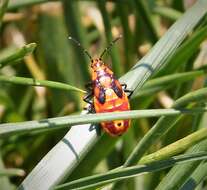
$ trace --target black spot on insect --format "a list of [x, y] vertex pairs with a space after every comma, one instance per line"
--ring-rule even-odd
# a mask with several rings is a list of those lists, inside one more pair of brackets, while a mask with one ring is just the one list
[[112, 88], [116, 94], [119, 98], [122, 98], [123, 94], [123, 92], [122, 88], [119, 88], [119, 86], [117, 86], [115, 82], [112, 82]]
[[117, 125], [118, 125], [119, 127], [123, 124], [119, 122]]
[[99, 92], [98, 99], [101, 104], [104, 104], [105, 102], [105, 98], [106, 100], [105, 96], [105, 92], [104, 88], [100, 87], [99, 90]]

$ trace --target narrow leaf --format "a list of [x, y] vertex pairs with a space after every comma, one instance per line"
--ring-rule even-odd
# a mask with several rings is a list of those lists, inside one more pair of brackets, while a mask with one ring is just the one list
[[[167, 189], [176, 190], [180, 188], [191, 175], [199, 165], [200, 165], [201, 161], [195, 161], [197, 162], [187, 163], [186, 163], [180, 166], [181, 167], [175, 166], [173, 167], [163, 179], [160, 183], [156, 189], [156, 190], [160, 190]], [[207, 150], [207, 139], [204, 140], [198, 143], [189, 149], [186, 154], [192, 154], [203, 151], [204, 152], [206, 152]]]
[[152, 79], [146, 82], [142, 88], [135, 94], [133, 95], [137, 97], [141, 96], [144, 96], [151, 95], [159, 91], [167, 89], [171, 87], [175, 84], [185, 82], [193, 79], [196, 77], [200, 76], [204, 74], [204, 71], [191, 71], [193, 72], [189, 72], [174, 74], [168, 75], [163, 77], [159, 77], [154, 79]]
[[83, 93], [87, 93], [85, 91], [70, 85], [64, 83], [51, 81], [45, 80], [40, 80], [31, 78], [19, 77], [0, 76], [0, 82], [5, 82], [15, 84], [26, 85], [33, 86], [37, 86], [48, 87], [57, 89], [68, 90], [66, 91], [71, 90]]
[[173, 143], [161, 149], [156, 152], [143, 157], [139, 162], [141, 164], [146, 164], [155, 161], [163, 160], [180, 153], [184, 151], [189, 148], [196, 143], [207, 137], [207, 128], [203, 128]]
[[[180, 189], [181, 190], [195, 190], [198, 185], [204, 180], [206, 179], [207, 173], [207, 162], [202, 162], [196, 169], [190, 177], [184, 184]], [[193, 184], [192, 182], [193, 180]]]
[[201, 42], [205, 40], [207, 35], [207, 26], [205, 26], [197, 31], [185, 42], [178, 48], [175, 54], [169, 61], [166, 66], [166, 68], [160, 71], [157, 75], [161, 75], [168, 74], [174, 72], [177, 68], [186, 63], [186, 62], [198, 49], [201, 43]]
[[199, 108], [195, 109], [181, 109], [177, 110], [173, 109], [162, 109], [142, 110], [126, 111], [113, 113], [113, 114], [109, 113], [87, 114], [86, 118], [85, 115], [76, 115], [68, 116], [53, 118], [45, 119], [37, 121], [28, 121], [24, 122], [12, 123], [0, 124], [0, 136], [2, 136], [21, 133], [29, 133], [35, 131], [41, 131], [59, 129], [64, 127], [68, 127], [72, 125], [83, 124], [94, 123], [98, 123], [102, 121], [108, 121], [120, 119], [137, 118], [146, 117], [144, 118], [151, 117], [158, 117], [162, 115], [174, 115], [200, 113], [207, 111], [207, 109]]
[[153, 10], [153, 12], [162, 16], [173, 21], [177, 20], [178, 19], [182, 16], [182, 13], [174, 9], [168, 7], [160, 6], [156, 6]]

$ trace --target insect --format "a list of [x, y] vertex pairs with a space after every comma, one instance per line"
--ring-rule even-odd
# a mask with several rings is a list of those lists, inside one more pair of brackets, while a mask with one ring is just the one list
[[[79, 42], [74, 39], [70, 37], [68, 38], [75, 42], [79, 47], [81, 47], [88, 57], [90, 58], [91, 64], [90, 63], [91, 69], [92, 81], [86, 85], [88, 92], [86, 96], [82, 99], [89, 104], [88, 111], [92, 113], [118, 112], [130, 110], [129, 99], [133, 91], [127, 89], [127, 84], [121, 84], [115, 77], [112, 71], [102, 60], [103, 55], [121, 38], [121, 35], [111, 42], [109, 46], [103, 51], [99, 58], [93, 59], [89, 53], [81, 46]], [[129, 128], [130, 124], [130, 120], [126, 119], [127, 120], [123, 120], [107, 121], [101, 122], [101, 126], [105, 132], [112, 136], [120, 136]]]

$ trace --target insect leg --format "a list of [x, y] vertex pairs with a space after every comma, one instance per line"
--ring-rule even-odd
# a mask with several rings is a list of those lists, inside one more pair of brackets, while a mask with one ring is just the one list
[[127, 84], [125, 83], [121, 84], [121, 85], [125, 91], [126, 87], [127, 89]]
[[95, 109], [93, 104], [90, 104], [87, 109], [88, 111], [88, 113], [96, 113], [95, 110]]
[[128, 93], [128, 98], [130, 98], [133, 93], [133, 90], [125, 89], [124, 92]]
[[92, 99], [93, 95], [93, 92], [91, 92], [87, 94], [83, 99], [86, 103], [91, 104], [93, 103], [91, 99]]
[[92, 105], [94, 104], [89, 104], [89, 106], [88, 107], [84, 107], [83, 109], [88, 111], [88, 113], [96, 113], [95, 110], [94, 106]]
[[130, 98], [133, 92], [133, 90], [131, 90], [127, 89], [127, 85], [128, 84], [124, 83], [120, 85], [123, 87], [124, 92], [129, 93], [128, 96], [128, 98]]
[[93, 92], [92, 91], [86, 95], [83, 99], [85, 102], [89, 104], [89, 106], [84, 108], [84, 110], [88, 110], [89, 113], [95, 113], [95, 110], [92, 99], [93, 95]]

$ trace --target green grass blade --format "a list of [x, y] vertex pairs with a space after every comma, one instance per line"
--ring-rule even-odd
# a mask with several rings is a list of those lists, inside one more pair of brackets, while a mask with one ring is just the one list
[[1, 30], [2, 21], [4, 14], [6, 11], [8, 6], [9, 0], [2, 0], [0, 3], [0, 28]]
[[110, 171], [104, 174], [100, 174], [84, 178], [77, 180], [61, 185], [57, 186], [55, 189], [63, 190], [66, 189], [73, 189], [80, 190], [90, 188], [96, 188], [112, 182], [118, 181], [121, 179], [125, 179], [137, 176], [138, 175], [149, 172], [159, 171], [177, 164], [179, 164], [178, 167], [182, 164], [187, 162], [193, 162], [202, 160], [207, 159], [207, 153], [203, 152], [199, 152], [201, 153], [187, 154], [173, 157], [169, 159], [157, 162], [154, 162], [150, 164], [146, 165], [141, 165], [130, 167]]
[[[107, 43], [110, 44], [113, 40], [111, 28], [110, 19], [106, 9], [106, 0], [101, 0], [97, 1], [100, 11], [101, 12], [104, 25], [106, 38], [107, 38]], [[116, 47], [112, 47], [110, 55], [111, 55], [112, 63], [112, 68], [114, 72], [115, 72], [117, 77], [121, 76], [122, 72], [120, 64], [120, 59]]]
[[154, 153], [144, 156], [139, 162], [139, 164], [146, 164], [155, 161], [166, 159], [177, 154], [181, 153], [195, 144], [207, 137], [207, 128], [203, 128], [173, 143], [161, 149]]
[[206, 74], [205, 73], [204, 71], [192, 71], [190, 72], [178, 73], [165, 76], [149, 80], [143, 87], [142, 89], [148, 88], [152, 88], [156, 86], [165, 85], [169, 84], [173, 82], [177, 82], [176, 83], [185, 81], [193, 79], [196, 77]]
[[79, 92], [84, 93], [86, 93], [86, 91], [80, 89], [70, 85], [64, 83], [52, 81], [44, 80], [40, 80], [32, 78], [19, 77], [1, 76], [0, 74], [0, 84], [1, 82], [5, 82], [9, 83], [22, 85], [37, 86], [47, 87], [57, 89], [65, 90], [69, 91], [70, 90]]
[[187, 72], [175, 74], [168, 75], [166, 76], [153, 79], [150, 80], [146, 82], [142, 88], [135, 94], [133, 95], [136, 97], [145, 96], [154, 94], [159, 91], [170, 88], [171, 87], [176, 84], [188, 81], [193, 79], [199, 76], [204, 75], [204, 71], [193, 71], [191, 72]]
[[[81, 43], [82, 46], [87, 49], [88, 42], [88, 38], [84, 35], [86, 34], [85, 28], [81, 23], [82, 20], [80, 18], [81, 12], [79, 9], [78, 2], [75, 0], [70, 1], [66, 0], [63, 0], [63, 6], [66, 24], [66, 27], [68, 31], [69, 35], [70, 35]], [[86, 56], [82, 50], [75, 44], [71, 41], [68, 41], [69, 44], [73, 43], [72, 46], [73, 44], [74, 53], [76, 57], [76, 63], [80, 70], [81, 75], [78, 77], [84, 80], [83, 81], [87, 82], [90, 80], [90, 76], [88, 68], [89, 66], [90, 60]]]
[[[65, 176], [70, 174], [83, 158], [95, 144], [99, 138], [94, 130], [91, 131], [91, 125], [85, 125], [82, 127], [79, 125], [75, 125], [71, 129], [62, 140], [40, 161], [32, 171], [21, 184], [21, 188], [25, 188], [36, 189], [40, 187], [44, 189], [48, 189], [61, 181]], [[139, 61], [130, 71], [121, 78], [121, 82], [127, 83], [128, 87], [133, 90], [139, 90], [143, 85], [148, 78], [156, 71], [160, 69], [167, 62], [165, 61], [174, 54], [177, 48], [184, 40], [187, 36], [199, 22], [207, 12], [207, 2], [204, 0], [199, 0], [195, 5], [184, 14], [165, 34], [146, 56]], [[43, 174], [49, 180], [41, 179]], [[70, 145], [69, 147], [67, 141], [72, 147], [72, 149]], [[61, 166], [57, 164], [61, 162]], [[65, 155], [64, 157], [61, 155]], [[50, 160], [48, 163], [48, 159]], [[47, 175], [45, 175], [46, 171]]]
[[14, 62], [22, 59], [27, 55], [33, 52], [36, 46], [36, 44], [35, 43], [31, 43], [29, 44], [28, 44], [18, 49], [14, 52], [10, 52], [12, 53], [4, 57], [1, 57], [0, 60], [0, 68], [1, 68], [9, 64], [14, 64]]
[[[200, 108], [197, 108], [193, 109], [177, 109], [179, 110], [171, 109], [163, 109], [141, 110], [135, 110], [131, 111], [117, 112], [112, 115], [113, 114], [109, 113], [87, 114], [86, 118], [85, 115], [76, 115], [68, 116], [53, 118], [45, 119], [37, 121], [28, 121], [24, 122], [12, 123], [0, 124], [0, 136], [11, 135], [11, 134], [30, 133], [36, 131], [41, 131], [58, 129], [68, 127], [72, 125], [84, 124], [93, 123], [98, 123], [102, 121], [108, 121], [120, 119], [125, 119], [129, 118], [131, 119], [136, 118], [140, 118], [145, 117], [143, 118], [152, 117], [158, 117], [162, 115], [169, 115], [192, 114], [202, 113], [206, 111], [207, 111], [207, 109]], [[83, 126], [79, 128], [84, 128], [84, 126]]]
[[[195, 161], [197, 162], [190, 163], [186, 163], [178, 167], [178, 166], [173, 167], [164, 178], [161, 182], [156, 189], [157, 190], [169, 189], [176, 190], [180, 188], [190, 176], [193, 172], [199, 165], [202, 162], [200, 161]], [[192, 147], [192, 148], [189, 149], [186, 154], [193, 154], [197, 152], [204, 151], [206, 152], [207, 150], [207, 139], [205, 139]]]
[[153, 12], [164, 17], [165, 18], [169, 19], [173, 21], [175, 21], [181, 17], [182, 15], [182, 13], [174, 9], [167, 7], [160, 6], [156, 6], [153, 10]]
[[176, 108], [182, 107], [186, 106], [189, 102], [205, 102], [206, 100], [207, 91], [207, 87], [200, 89], [187, 94], [183, 96], [174, 102], [174, 103], [173, 107]]
[[158, 75], [162, 75], [167, 74], [174, 72], [177, 68], [182, 66], [182, 65], [186, 63], [186, 62], [198, 49], [201, 43], [201, 42], [205, 40], [207, 35], [207, 26], [205, 27], [204, 27], [195, 32], [191, 37], [178, 48], [175, 54], [170, 60], [167, 64], [165, 71], [164, 69], [159, 72], [158, 71]]
[[30, 88], [26, 91], [26, 92], [22, 100], [20, 105], [17, 110], [17, 112], [21, 115], [25, 115], [30, 105], [30, 103], [35, 94], [34, 95], [34, 90], [36, 89]]
[[196, 169], [190, 177], [185, 183], [182, 187], [181, 190], [193, 190], [206, 178], [207, 174], [207, 162], [203, 162], [205, 163], [201, 163]]
[[129, 24], [128, 17], [130, 9], [127, 4], [122, 3], [122, 1], [118, 1], [116, 4], [116, 9], [119, 15], [121, 23], [122, 23], [123, 29], [123, 40], [125, 55], [125, 70], [127, 70], [129, 69], [131, 64], [132, 64], [133, 56], [134, 58], [133, 51], [133, 38], [132, 33], [130, 29]]
[[148, 10], [147, 4], [146, 3], [148, 2], [141, 0], [134, 0], [134, 1], [136, 8], [137, 11], [141, 18], [142, 19], [143, 19], [145, 25], [146, 23], [146, 28], [148, 28], [148, 30], [147, 30], [149, 33], [149, 38], [151, 39], [152, 43], [156, 43], [158, 41], [158, 37], [154, 24], [153, 24], [151, 16]]
[[[37, 57], [42, 57], [40, 60], [46, 74], [48, 80], [57, 81], [61, 81], [73, 85], [81, 86], [82, 82], [82, 76], [77, 67], [74, 73], [74, 68], [78, 65], [75, 60], [72, 52], [71, 43], [68, 39], [68, 34], [65, 26], [65, 22], [62, 11], [54, 15], [51, 11], [51, 7], [46, 5], [47, 9], [39, 15], [38, 20], [39, 47], [37, 52], [39, 56]], [[79, 104], [80, 98], [75, 94], [71, 91], [63, 96], [63, 92], [50, 90], [51, 96], [48, 102], [51, 108], [51, 112], [56, 115], [68, 102], [74, 102], [74, 109], [79, 109]], [[50, 53], [54, 51], [56, 53]], [[52, 101], [57, 100], [59, 101]]]

